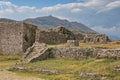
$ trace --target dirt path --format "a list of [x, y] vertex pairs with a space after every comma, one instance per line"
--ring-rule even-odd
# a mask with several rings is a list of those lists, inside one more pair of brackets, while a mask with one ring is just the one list
[[43, 80], [43, 79], [32, 77], [25, 77], [19, 76], [12, 72], [5, 70], [0, 70], [0, 80]]

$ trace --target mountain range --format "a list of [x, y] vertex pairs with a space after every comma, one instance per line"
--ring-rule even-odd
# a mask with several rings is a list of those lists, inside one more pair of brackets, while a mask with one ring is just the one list
[[[70, 22], [70, 21], [57, 18], [50, 15], [50, 16], [39, 17], [35, 18], [29, 18], [22, 21], [22, 22], [26, 22], [31, 23], [44, 28], [54, 28], [59, 26], [63, 26], [67, 28], [72, 30], [76, 30], [82, 32], [88, 32], [97, 33], [95, 31], [89, 28], [88, 27], [81, 23], [75, 22]], [[13, 20], [5, 18], [0, 18], [0, 22], [18, 22], [15, 20]]]

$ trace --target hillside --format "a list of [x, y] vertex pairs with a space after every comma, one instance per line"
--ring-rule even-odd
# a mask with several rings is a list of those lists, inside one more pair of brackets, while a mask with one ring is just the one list
[[4, 18], [0, 18], [0, 22], [17, 22], [17, 21], [10, 19]]
[[96, 32], [86, 26], [80, 23], [76, 22], [69, 22], [68, 20], [64, 20], [51, 16], [45, 16], [43, 17], [34, 18], [23, 20], [26, 22], [30, 22], [39, 26], [43, 26], [45, 28], [53, 28], [59, 26], [64, 26], [69, 29], [76, 30], [84, 32]]
[[[25, 22], [32, 23], [38, 26], [42, 27], [46, 29], [47, 28], [54, 28], [60, 26], [64, 26], [69, 29], [74, 30], [76, 30], [82, 32], [92, 32], [97, 33], [95, 31], [89, 28], [83, 24], [82, 23], [74, 22], [69, 22], [68, 20], [64, 20], [51, 16], [44, 16], [44, 17], [30, 18], [24, 20], [21, 22]], [[5, 18], [0, 18], [0, 22], [17, 22], [17, 21]]]

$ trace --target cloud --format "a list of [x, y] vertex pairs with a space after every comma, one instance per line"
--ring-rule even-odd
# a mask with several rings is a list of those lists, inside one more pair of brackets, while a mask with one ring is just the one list
[[109, 3], [102, 9], [98, 11], [98, 13], [108, 11], [118, 8], [120, 8], [120, 1], [118, 0], [116, 1], [114, 1]]
[[0, 1], [0, 18], [8, 18], [17, 20], [21, 20], [29, 17], [35, 17], [39, 16], [38, 13], [39, 15], [38, 9], [35, 7], [23, 6], [19, 6], [15, 5], [10, 2], [6, 1], [8, 2], [4, 1]]
[[117, 7], [120, 7], [120, 1], [116, 1], [109, 3], [106, 7], [109, 9], [113, 9]]

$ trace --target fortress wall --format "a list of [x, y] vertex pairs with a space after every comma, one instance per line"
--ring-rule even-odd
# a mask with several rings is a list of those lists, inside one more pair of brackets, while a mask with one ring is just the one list
[[53, 44], [66, 43], [67, 41], [67, 40], [64, 35], [58, 33], [53, 31], [52, 32], [42, 31], [37, 30], [36, 39], [37, 42], [49, 44]]
[[37, 26], [25, 23], [23, 23], [23, 37], [22, 35], [23, 41], [23, 45], [22, 43], [23, 47], [23, 51], [25, 52], [28, 47], [32, 46], [35, 41], [36, 33]]
[[[35, 39], [35, 27], [34, 29], [29, 25], [30, 26], [25, 26], [28, 24], [24, 25], [26, 24], [21, 22], [17, 22], [15, 23], [0, 23], [0, 53], [11, 54], [20, 53], [25, 51], [25, 49], [26, 49], [34, 43]], [[25, 42], [25, 35], [27, 36], [28, 40], [28, 42]]]
[[3, 53], [8, 53], [6, 54], [11, 53], [17, 53], [22, 52], [22, 37], [23, 33], [22, 35], [23, 30], [22, 26], [24, 26], [22, 24], [12, 23], [0, 23], [0, 52]]
[[42, 43], [51, 44], [55, 44], [66, 43], [68, 39], [69, 40], [75, 40], [75, 36], [72, 32], [67, 29], [63, 27], [58, 27], [57, 29], [49, 30], [41, 30], [39, 29], [35, 32], [37, 33], [36, 36], [36, 41]]

